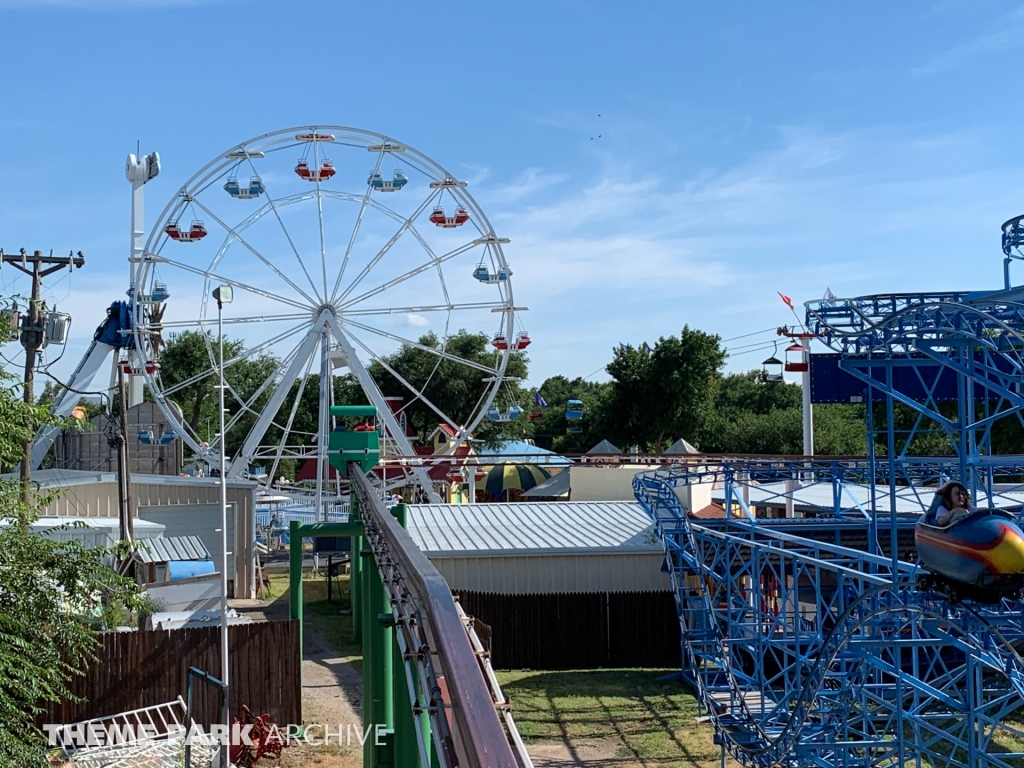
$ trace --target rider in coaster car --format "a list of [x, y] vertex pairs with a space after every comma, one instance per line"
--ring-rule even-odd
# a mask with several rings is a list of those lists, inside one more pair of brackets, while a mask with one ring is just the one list
[[939, 527], [947, 527], [962, 517], [973, 512], [978, 508], [970, 505], [970, 495], [964, 485], [954, 481], [944, 485], [937, 490], [929, 508], [926, 512], [924, 522]]

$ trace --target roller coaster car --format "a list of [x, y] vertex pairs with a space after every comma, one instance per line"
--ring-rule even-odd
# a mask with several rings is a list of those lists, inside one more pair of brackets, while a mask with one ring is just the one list
[[929, 573], [920, 580], [920, 587], [944, 592], [952, 599], [966, 598], [985, 603], [995, 603], [1005, 597], [1016, 597], [1024, 584], [1024, 533], [1010, 514], [997, 510], [981, 509], [956, 518], [943, 527], [921, 519], [915, 525], [915, 541], [920, 565]]

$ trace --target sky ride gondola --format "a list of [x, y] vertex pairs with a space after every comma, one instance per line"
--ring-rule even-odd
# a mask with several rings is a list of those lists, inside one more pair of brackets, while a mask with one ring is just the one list
[[798, 343], [794, 343], [785, 349], [786, 357], [784, 368], [785, 372], [805, 372], [809, 370], [808, 351], [805, 347]]
[[566, 404], [565, 417], [568, 423], [567, 430], [567, 434], [577, 434], [582, 433], [583, 429], [580, 423], [583, 416], [583, 402], [577, 399], [567, 399]]
[[780, 382], [784, 381], [783, 372], [784, 366], [783, 362], [776, 357], [777, 349], [776, 344], [773, 354], [762, 363], [763, 374], [765, 382]]

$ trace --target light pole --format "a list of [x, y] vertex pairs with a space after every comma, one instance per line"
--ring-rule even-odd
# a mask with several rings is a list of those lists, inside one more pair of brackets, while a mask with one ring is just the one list
[[[224, 285], [214, 289], [213, 297], [217, 302], [218, 320], [219, 428], [219, 456], [220, 472], [219, 480], [220, 492], [222, 547], [221, 580], [221, 680], [224, 685], [224, 701], [223, 722], [230, 732], [229, 675], [228, 648], [228, 605], [227, 582], [228, 558], [226, 457], [225, 423], [223, 333], [222, 312], [224, 303], [231, 303], [233, 296], [233, 287]], [[228, 762], [226, 752], [220, 764], [226, 766]]]

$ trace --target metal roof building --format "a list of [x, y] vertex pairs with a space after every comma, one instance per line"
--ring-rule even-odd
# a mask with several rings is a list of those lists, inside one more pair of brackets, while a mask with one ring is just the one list
[[609, 502], [531, 502], [475, 504], [432, 504], [410, 505], [408, 525], [412, 538], [454, 589], [500, 594], [543, 594], [668, 591], [669, 579], [661, 570], [664, 556], [649, 519], [636, 502], [613, 501]]
[[[215, 562], [221, 559], [219, 524], [220, 518], [219, 478], [189, 477], [132, 473], [130, 495], [136, 523], [142, 529], [148, 520], [165, 528], [165, 536], [199, 535]], [[62, 469], [47, 469], [34, 471], [31, 478], [45, 490], [58, 492], [40, 511], [40, 519], [44, 521], [53, 517], [81, 517], [96, 525], [118, 525], [118, 500], [116, 473]], [[230, 479], [226, 482], [229, 508], [229, 588], [233, 596], [246, 597], [255, 593], [255, 521], [254, 517], [256, 482]]]
[[211, 556], [198, 536], [185, 536], [181, 537], [160, 538], [149, 540], [137, 550], [136, 555], [138, 561], [145, 564], [154, 563], [162, 563], [174, 561], [203, 561], [210, 560]]

